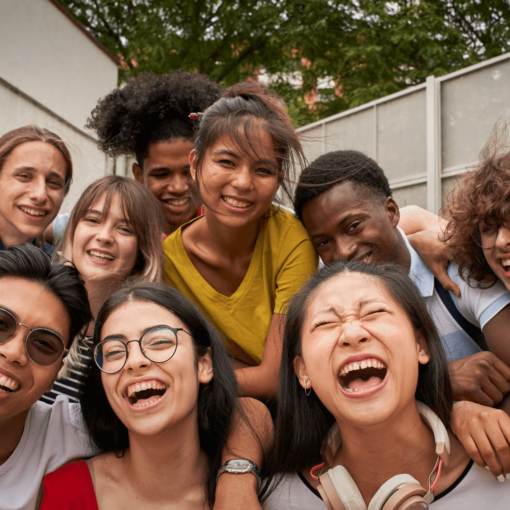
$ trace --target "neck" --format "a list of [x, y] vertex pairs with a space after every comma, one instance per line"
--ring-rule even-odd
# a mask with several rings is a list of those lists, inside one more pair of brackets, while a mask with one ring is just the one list
[[18, 245], [26, 243], [32, 243], [34, 240], [34, 238], [24, 234], [17, 229], [9, 228], [4, 222], [0, 220], [0, 237], [3, 245], [5, 249], [9, 247], [14, 245]]
[[398, 246], [394, 262], [405, 269], [406, 271], [410, 271], [411, 259], [410, 252], [399, 230], [395, 229], [398, 239]]
[[264, 220], [260, 218], [248, 224], [238, 228], [234, 228], [226, 226], [218, 221], [214, 214], [206, 214], [204, 217], [206, 227], [206, 234], [209, 244], [214, 245], [215, 248], [222, 253], [233, 258], [245, 255], [252, 253], [255, 247], [261, 225]]
[[24, 427], [30, 408], [21, 413], [3, 420], [0, 420], [0, 436], [2, 439], [0, 442], [0, 465], [4, 464], [12, 454], [20, 442], [23, 432]]
[[[122, 283], [118, 278], [111, 278], [113, 279], [99, 280], [89, 279], [85, 281], [85, 285], [88, 295], [89, 303], [94, 320], [94, 322], [100, 309], [108, 297], [119, 288]], [[93, 329], [94, 325], [93, 323], [89, 325], [87, 333], [90, 337], [93, 333]]]
[[163, 501], [170, 507], [174, 504], [179, 503], [185, 504], [195, 501], [202, 503], [196, 507], [203, 507], [205, 495], [204, 489], [209, 470], [207, 455], [200, 449], [196, 412], [193, 420], [186, 420], [186, 426], [179, 425], [179, 431], [173, 428], [155, 436], [150, 437], [129, 433], [130, 446], [126, 451], [123, 461], [126, 477], [140, 494], [140, 500]]
[[343, 465], [354, 479], [367, 505], [381, 486], [389, 479], [399, 474], [407, 473], [414, 477], [423, 487], [428, 488], [429, 476], [437, 460], [433, 432], [421, 419], [414, 401], [412, 405], [393, 414], [389, 420], [369, 427], [356, 427], [349, 423], [339, 422], [342, 435], [342, 446], [335, 457], [335, 465]]

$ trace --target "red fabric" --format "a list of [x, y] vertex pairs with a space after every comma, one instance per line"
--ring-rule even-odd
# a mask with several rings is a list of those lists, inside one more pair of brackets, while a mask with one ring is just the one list
[[55, 471], [45, 476], [43, 483], [43, 497], [40, 510], [98, 510], [93, 484], [88, 467], [85, 461], [80, 461], [67, 464]]

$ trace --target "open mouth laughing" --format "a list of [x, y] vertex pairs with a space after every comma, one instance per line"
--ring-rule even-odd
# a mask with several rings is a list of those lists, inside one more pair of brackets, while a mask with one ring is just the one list
[[250, 207], [253, 203], [249, 201], [243, 200], [228, 196], [223, 196], [221, 197], [226, 206], [230, 209], [235, 210], [244, 210]]
[[190, 197], [182, 197], [180, 198], [166, 198], [161, 200], [168, 206], [179, 210], [181, 210], [187, 208], [190, 202]]
[[115, 257], [111, 254], [109, 252], [92, 249], [92, 250], [87, 251], [89, 257], [96, 261], [106, 263], [111, 262], [115, 260]]
[[148, 381], [144, 381], [132, 384], [127, 387], [127, 393], [126, 398], [131, 406], [136, 409], [140, 409], [151, 406], [158, 403], [162, 398], [166, 392], [168, 387], [160, 381], [156, 380], [152, 380]]
[[341, 368], [338, 374], [338, 379], [343, 392], [350, 396], [360, 395], [361, 396], [367, 393], [380, 388], [386, 380], [387, 372], [387, 366], [380, 360], [373, 357], [368, 357], [361, 360], [345, 363]]

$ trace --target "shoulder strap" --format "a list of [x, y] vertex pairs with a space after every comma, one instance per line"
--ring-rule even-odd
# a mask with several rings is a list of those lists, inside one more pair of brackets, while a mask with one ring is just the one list
[[437, 278], [434, 278], [434, 287], [439, 297], [451, 315], [461, 328], [476, 342], [481, 332], [481, 330], [467, 320], [460, 312], [457, 308], [449, 292], [445, 289]]

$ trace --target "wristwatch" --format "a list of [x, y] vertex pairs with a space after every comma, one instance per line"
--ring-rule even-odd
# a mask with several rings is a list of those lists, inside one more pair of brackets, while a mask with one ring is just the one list
[[225, 473], [240, 474], [250, 473], [254, 474], [257, 479], [257, 492], [260, 488], [261, 482], [260, 475], [260, 471], [257, 465], [253, 462], [247, 459], [240, 458], [238, 459], [232, 459], [227, 461], [222, 464], [218, 471], [217, 478], [217, 482], [221, 474]]

